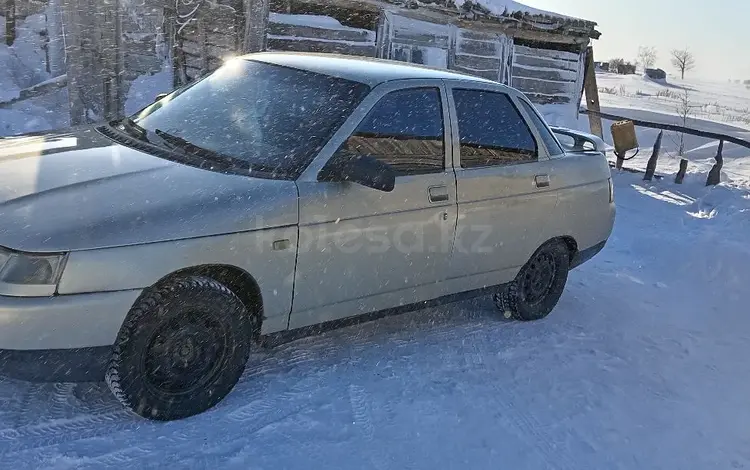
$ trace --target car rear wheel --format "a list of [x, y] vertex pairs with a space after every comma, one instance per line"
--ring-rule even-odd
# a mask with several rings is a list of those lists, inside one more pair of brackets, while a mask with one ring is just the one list
[[538, 320], [545, 317], [553, 310], [562, 294], [566, 283], [569, 269], [570, 255], [568, 248], [563, 242], [555, 240], [548, 243], [539, 248], [529, 261], [521, 270], [514, 281], [504, 287], [494, 297], [495, 304], [506, 317], [524, 321]]
[[130, 311], [118, 335], [105, 379], [117, 399], [128, 409], [143, 417], [156, 420], [171, 420], [184, 418], [203, 412], [220, 402], [233, 388], [243, 372], [248, 359], [253, 338], [259, 329], [257, 315], [252, 314], [235, 294], [222, 284], [206, 277], [192, 276], [172, 280], [143, 294]]

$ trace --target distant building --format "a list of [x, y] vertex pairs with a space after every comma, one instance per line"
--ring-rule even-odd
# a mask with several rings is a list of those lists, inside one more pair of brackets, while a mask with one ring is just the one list
[[656, 80], [666, 80], [666, 72], [661, 69], [657, 69], [649, 68], [645, 70], [645, 74], [650, 78]]
[[595, 67], [597, 71], [609, 72], [609, 62], [595, 62]]
[[626, 63], [624, 64], [618, 64], [617, 67], [617, 73], [620, 74], [635, 74], [636, 72], [636, 67], [634, 64]]

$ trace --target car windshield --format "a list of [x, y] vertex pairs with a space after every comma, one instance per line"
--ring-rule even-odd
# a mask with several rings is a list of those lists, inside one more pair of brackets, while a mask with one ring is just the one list
[[261, 62], [242, 59], [233, 59], [209, 76], [150, 105], [132, 117], [130, 122], [152, 135], [157, 135], [160, 142], [172, 149], [177, 148], [192, 155], [228, 163], [235, 167], [245, 164], [247, 170], [272, 177], [292, 179], [299, 175], [370, 90], [367, 85], [329, 76]]

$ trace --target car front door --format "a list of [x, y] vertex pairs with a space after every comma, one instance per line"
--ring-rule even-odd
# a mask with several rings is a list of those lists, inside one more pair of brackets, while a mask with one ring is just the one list
[[[452, 251], [457, 214], [455, 176], [451, 164], [450, 127], [447, 120], [447, 97], [442, 80], [410, 80], [407, 85], [402, 82], [386, 83], [375, 88], [298, 181], [300, 204], [300, 239], [290, 329], [430, 299], [441, 295], [437, 284], [446, 277]], [[350, 183], [320, 182], [316, 177], [329, 158], [341, 151], [371, 156], [391, 166], [397, 174], [394, 191], [385, 192]]]
[[540, 245], [544, 230], [557, 202], [557, 193], [551, 189], [552, 165], [546, 150], [519, 110], [519, 106], [512, 95], [491, 85], [481, 90], [482, 85], [465, 86], [458, 82], [449, 84], [449, 101], [454, 124], [454, 147], [459, 213], [454, 251], [450, 271], [451, 281], [462, 290], [496, 285], [512, 280], [520, 268]]

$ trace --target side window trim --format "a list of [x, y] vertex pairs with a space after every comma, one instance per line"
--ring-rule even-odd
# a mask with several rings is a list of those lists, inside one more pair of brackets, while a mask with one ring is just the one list
[[448, 102], [448, 95], [444, 83], [436, 82], [428, 84], [415, 84], [411, 86], [404, 86], [389, 90], [378, 97], [366, 111], [350, 133], [345, 138], [341, 145], [342, 147], [350, 137], [354, 135], [362, 124], [365, 123], [372, 113], [382, 101], [392, 94], [418, 90], [432, 90], [437, 91], [439, 100], [443, 133], [442, 137], [443, 145], [443, 168], [439, 171], [408, 174], [398, 174], [396, 178], [411, 178], [426, 175], [432, 175], [445, 173], [452, 170], [452, 140], [450, 130], [452, 127], [449, 119]]
[[[523, 114], [524, 117], [527, 122], [532, 124], [531, 126], [533, 134], [538, 143], [539, 149], [544, 149], [545, 157], [548, 159], [553, 158], [551, 149], [548, 148], [543, 137], [540, 133], [542, 130], [538, 129], [529, 115], [525, 106], [519, 105], [518, 107]], [[543, 123], [547, 132], [549, 133], [562, 151], [563, 148], [558, 139], [549, 127], [549, 125], [541, 114], [537, 112], [531, 101], [523, 96], [515, 96], [514, 99], [520, 103], [524, 103], [531, 108], [532, 112], [534, 112], [539, 120]]]
[[[549, 155], [545, 146], [540, 143], [541, 139], [534, 127], [530, 125], [528, 117], [515, 100], [519, 98], [504, 90], [500, 90], [493, 85], [488, 86], [460, 83], [451, 83], [446, 81], [446, 95], [448, 102], [448, 110], [451, 123], [451, 133], [453, 160], [453, 167], [455, 172], [464, 171], [483, 170], [488, 169], [509, 167], [533, 163], [537, 163], [542, 160], [549, 160]], [[505, 96], [509, 101], [521, 118], [524, 124], [531, 135], [535, 145], [537, 160], [531, 161], [522, 161], [497, 165], [489, 165], [470, 167], [466, 167], [462, 166], [461, 157], [461, 145], [458, 113], [454, 93], [457, 90], [464, 90], [500, 94]]]
[[297, 183], [317, 183], [319, 173], [346, 139], [350, 136], [364, 119], [374, 105], [384, 96], [392, 91], [405, 90], [416, 88], [439, 88], [441, 92], [441, 100], [443, 107], [445, 135], [444, 139], [446, 148], [445, 155], [445, 175], [454, 171], [452, 165], [454, 152], [452, 152], [453, 141], [452, 134], [455, 124], [450, 120], [450, 95], [448, 91], [448, 85], [444, 79], [411, 79], [409, 80], [396, 80], [382, 83], [373, 87], [369, 93], [351, 115], [317, 154], [301, 175], [297, 179]]

